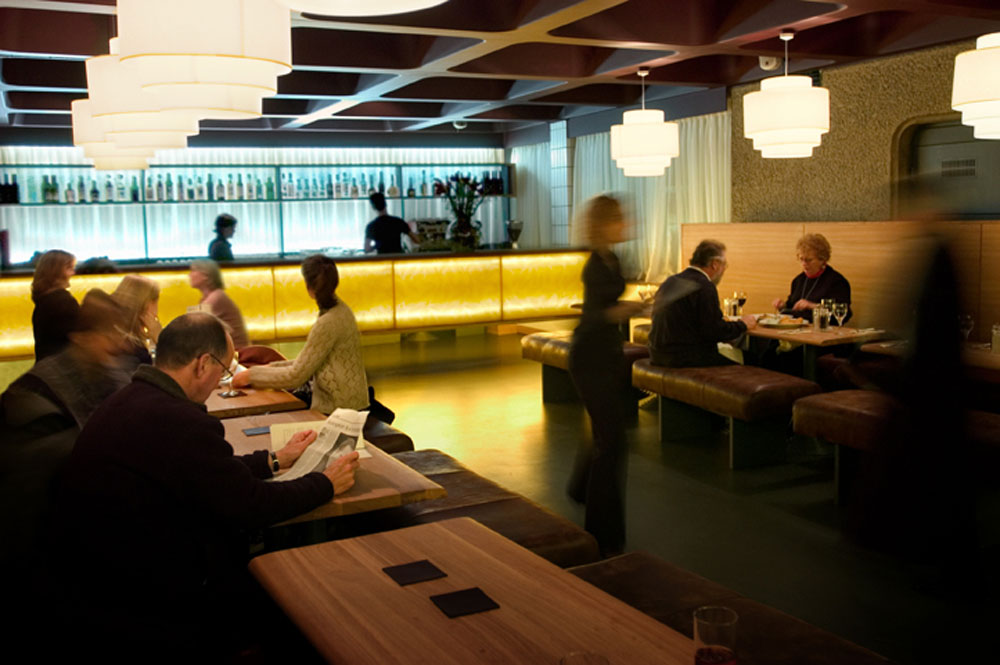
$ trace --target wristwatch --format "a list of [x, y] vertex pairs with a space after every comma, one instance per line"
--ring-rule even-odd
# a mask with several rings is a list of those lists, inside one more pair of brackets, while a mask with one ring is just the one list
[[277, 473], [280, 468], [280, 464], [277, 457], [276, 453], [272, 451], [269, 452], [271, 462], [272, 472]]

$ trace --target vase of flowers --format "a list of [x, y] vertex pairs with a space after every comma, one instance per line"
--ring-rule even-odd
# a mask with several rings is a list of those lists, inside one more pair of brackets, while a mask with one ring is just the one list
[[447, 180], [435, 179], [435, 193], [447, 197], [454, 221], [449, 228], [449, 238], [456, 248], [463, 249], [475, 249], [480, 243], [481, 222], [473, 221], [473, 216], [483, 202], [485, 195], [484, 184], [474, 178], [457, 174], [450, 176]]

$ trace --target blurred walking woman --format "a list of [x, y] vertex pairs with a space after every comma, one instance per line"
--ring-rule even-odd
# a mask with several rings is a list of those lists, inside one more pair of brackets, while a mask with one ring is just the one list
[[153, 280], [137, 274], [127, 274], [111, 295], [126, 312], [125, 346], [128, 350], [125, 356], [125, 369], [132, 372], [141, 364], [151, 364], [156, 345], [162, 326], [158, 318], [158, 302], [160, 291], [159, 285]]
[[626, 450], [625, 425], [625, 400], [630, 383], [624, 369], [623, 338], [619, 325], [641, 309], [641, 304], [617, 301], [625, 287], [618, 260], [610, 246], [625, 240], [626, 220], [619, 200], [602, 194], [588, 201], [578, 221], [592, 252], [583, 269], [584, 296], [582, 316], [573, 336], [569, 359], [569, 371], [591, 419], [593, 445], [581, 442], [568, 489], [571, 498], [586, 505], [585, 527], [597, 540], [604, 556], [623, 552], [625, 541], [624, 491]]
[[335, 293], [339, 283], [339, 273], [335, 262], [326, 256], [315, 255], [304, 259], [301, 270], [309, 296], [315, 300], [319, 309], [319, 316], [308, 334], [304, 347], [294, 360], [274, 362], [239, 372], [233, 379], [233, 386], [237, 388], [251, 386], [256, 388], [295, 389], [311, 381], [312, 393], [311, 408], [329, 414], [337, 408], [366, 409], [369, 405], [367, 380], [361, 351], [360, 334], [353, 312]]
[[70, 277], [74, 274], [76, 261], [74, 255], [61, 250], [50, 250], [41, 255], [36, 265], [31, 290], [32, 299], [35, 304], [32, 319], [35, 357], [36, 361], [60, 351], [69, 343], [68, 334], [75, 324], [80, 306], [68, 290]]

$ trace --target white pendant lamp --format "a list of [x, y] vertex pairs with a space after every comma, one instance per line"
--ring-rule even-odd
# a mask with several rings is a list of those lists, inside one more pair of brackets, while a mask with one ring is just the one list
[[982, 139], [1000, 139], [1000, 32], [978, 37], [975, 50], [963, 52], [956, 56], [955, 61], [952, 97], [952, 109], [962, 112], [962, 123], [974, 127], [974, 137]]
[[406, 13], [420, 10], [443, 4], [447, 0], [277, 0], [292, 10], [322, 15], [339, 16], [374, 16]]
[[794, 36], [794, 31], [784, 29], [779, 36], [785, 43], [785, 72], [783, 76], [772, 77], [762, 80], [760, 91], [749, 93], [743, 97], [745, 137], [752, 139], [754, 148], [760, 150], [763, 158], [799, 158], [810, 157], [814, 148], [820, 145], [822, 134], [829, 132], [829, 91], [821, 87], [813, 87], [811, 78], [807, 76], [789, 76], [787, 72], [788, 66], [788, 43]]
[[645, 108], [644, 81], [649, 72], [647, 68], [642, 68], [637, 72], [643, 82], [642, 95], [642, 109], [623, 112], [623, 124], [611, 126], [610, 142], [611, 156], [627, 177], [662, 176], [673, 158], [679, 156], [679, 129], [677, 123], [664, 121], [664, 111]]
[[86, 63], [90, 107], [94, 117], [102, 119], [107, 129], [106, 138], [124, 147], [147, 147], [157, 149], [183, 148], [187, 146], [187, 137], [198, 133], [198, 117], [190, 112], [160, 111], [157, 106], [157, 98], [152, 94], [140, 88], [131, 71], [121, 66], [118, 50], [118, 38], [112, 38], [109, 43], [110, 54], [89, 58]]
[[125, 169], [144, 169], [148, 167], [148, 161], [156, 152], [151, 148], [124, 148], [108, 140], [107, 135], [108, 121], [93, 117], [90, 99], [81, 99], [71, 102], [73, 144], [83, 148], [85, 156], [92, 159], [96, 168], [116, 170]]
[[277, 77], [291, 72], [291, 26], [289, 9], [275, 0], [118, 0], [118, 24], [122, 65], [132, 70], [140, 86], [157, 96], [160, 110], [193, 112], [202, 118], [231, 119], [249, 119], [261, 116], [261, 99], [277, 93]]

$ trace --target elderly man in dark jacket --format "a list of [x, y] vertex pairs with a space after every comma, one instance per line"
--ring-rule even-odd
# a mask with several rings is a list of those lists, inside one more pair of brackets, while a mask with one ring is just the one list
[[275, 461], [279, 467], [291, 465], [316, 436], [314, 432], [300, 432], [272, 458], [266, 450], [238, 458], [225, 440], [222, 422], [206, 413], [204, 402], [227, 371], [234, 352], [231, 340], [216, 317], [201, 312], [186, 314], [171, 322], [160, 335], [156, 366], [140, 366], [131, 383], [106, 401], [91, 417], [77, 442], [58, 490], [63, 536], [74, 545], [70, 581], [74, 598], [99, 634], [112, 629], [117, 644], [124, 640], [143, 650], [171, 645], [180, 653], [200, 648], [222, 630], [220, 620], [232, 610], [230, 582], [245, 568], [246, 547], [233, 547], [241, 530], [262, 528], [314, 508], [353, 486], [357, 453], [340, 458], [323, 471], [287, 482], [267, 483]]

